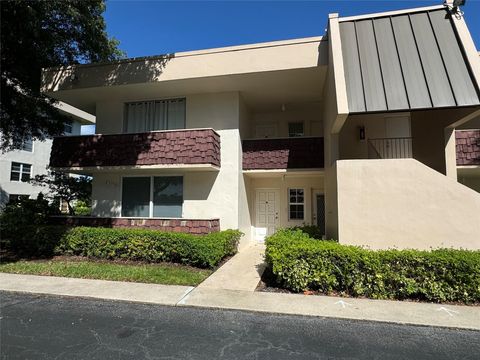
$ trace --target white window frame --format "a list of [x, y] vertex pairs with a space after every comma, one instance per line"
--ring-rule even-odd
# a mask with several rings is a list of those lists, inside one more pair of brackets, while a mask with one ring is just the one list
[[[121, 176], [120, 191], [121, 198], [120, 201], [120, 218], [127, 218], [142, 219], [146, 218], [153, 219], [184, 219], [184, 181], [185, 177], [181, 174], [169, 174], [167, 175], [125, 175]], [[153, 217], [153, 208], [154, 204], [153, 200], [154, 188], [154, 177], [182, 177], [182, 185], [183, 183], [182, 192], [182, 212], [180, 218], [176, 217]], [[145, 217], [123, 216], [123, 178], [131, 178], [133, 177], [146, 178], [150, 178], [150, 189], [149, 212], [149, 216]]]
[[[291, 138], [300, 137], [304, 137], [305, 135], [305, 125], [303, 121], [291, 121], [287, 123], [288, 131], [288, 137]], [[301, 124], [302, 126], [302, 134], [300, 135], [291, 136], [290, 133], [290, 124]]]
[[[29, 177], [29, 181], [32, 177], [33, 164], [24, 163], [13, 161], [11, 162], [10, 171], [10, 181], [13, 182], [29, 182], [27, 181], [23, 181], [22, 179], [24, 171], [24, 165], [28, 165], [30, 166]], [[12, 179], [13, 165], [14, 163], [19, 164], [20, 164], [19, 179], [17, 180], [12, 180]], [[18, 172], [16, 171], [14, 172], [16, 173]]]
[[[288, 193], [288, 217], [289, 221], [305, 221], [305, 208], [306, 210], [305, 203], [305, 188], [296, 187], [292, 187], [287, 189]], [[303, 208], [303, 218], [301, 219], [295, 218], [291, 218], [290, 207], [290, 205], [301, 205]], [[303, 190], [303, 202], [301, 203], [295, 202], [291, 202], [290, 199], [290, 191], [292, 190]]]

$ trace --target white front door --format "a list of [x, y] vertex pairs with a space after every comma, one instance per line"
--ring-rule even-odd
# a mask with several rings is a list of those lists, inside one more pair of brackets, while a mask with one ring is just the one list
[[391, 116], [389, 117], [385, 117], [385, 132], [386, 136], [385, 145], [382, 151], [382, 158], [406, 158], [411, 157], [412, 153], [411, 132], [410, 116]]
[[266, 236], [271, 235], [275, 232], [279, 224], [279, 202], [280, 198], [278, 189], [256, 189], [256, 214], [255, 235], [255, 239], [260, 242], [263, 242]]

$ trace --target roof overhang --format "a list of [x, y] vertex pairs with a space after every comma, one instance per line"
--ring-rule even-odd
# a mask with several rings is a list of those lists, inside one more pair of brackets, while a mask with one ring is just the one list
[[181, 53], [153, 57], [130, 59], [109, 63], [80, 65], [65, 67], [44, 69], [42, 76], [42, 91], [52, 97], [70, 104], [87, 112], [95, 113], [95, 103], [102, 101], [132, 101], [150, 98], [167, 97], [209, 92], [240, 91], [248, 105], [260, 106], [272, 101], [303, 102], [320, 100], [328, 63], [328, 50], [327, 41], [323, 41], [321, 37], [308, 38]]
[[74, 107], [67, 103], [60, 101], [54, 105], [57, 108], [66, 115], [83, 125], [93, 125], [96, 121], [96, 117], [93, 115], [84, 111]]

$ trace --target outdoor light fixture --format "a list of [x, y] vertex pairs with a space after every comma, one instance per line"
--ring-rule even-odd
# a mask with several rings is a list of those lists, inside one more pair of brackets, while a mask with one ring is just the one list
[[453, 14], [458, 18], [460, 18], [463, 16], [463, 12], [459, 9], [460, 6], [464, 6], [466, 2], [466, 0], [455, 0], [451, 1], [447, 0], [444, 2], [444, 6], [446, 6], [451, 12]]
[[359, 140], [365, 140], [365, 127], [363, 126], [359, 126]]

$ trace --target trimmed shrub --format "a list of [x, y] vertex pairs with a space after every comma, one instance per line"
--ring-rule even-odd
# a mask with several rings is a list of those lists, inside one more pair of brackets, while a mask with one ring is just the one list
[[80, 200], [78, 200], [75, 205], [74, 207], [74, 211], [76, 216], [90, 216], [92, 211], [91, 207], [87, 202]]
[[281, 230], [266, 239], [266, 261], [276, 278], [279, 285], [293, 291], [314, 290], [327, 294], [336, 292], [345, 295], [378, 299], [413, 299], [436, 302], [447, 302], [445, 301], [472, 303], [480, 301], [480, 251], [473, 251], [449, 249], [441, 249], [428, 251], [410, 250], [385, 250], [375, 251], [353, 246], [348, 246], [329, 241], [320, 241], [312, 239], [304, 232], [297, 230]]
[[47, 225], [47, 219], [52, 215], [58, 214], [58, 207], [44, 199], [41, 192], [36, 200], [27, 198], [12, 202], [7, 205], [0, 216], [0, 237], [4, 246], [9, 250], [20, 256], [31, 256], [42, 257], [52, 255], [56, 243], [64, 230], [62, 227], [53, 227]]
[[[289, 228], [294, 231], [299, 230], [305, 233], [310, 237], [314, 239], [321, 240], [323, 239], [324, 233], [320, 228], [320, 227], [313, 225], [304, 225], [300, 226], [296, 226]], [[324, 239], [327, 241], [336, 241], [338, 240], [328, 239]]]
[[85, 227], [75, 227], [66, 232], [57, 248], [58, 253], [106, 259], [119, 259], [155, 262], [175, 262], [200, 267], [215, 267], [225, 257], [236, 253], [238, 243], [242, 233], [235, 230], [229, 230], [202, 235], [195, 235], [191, 234], [138, 229], [101, 228]]

